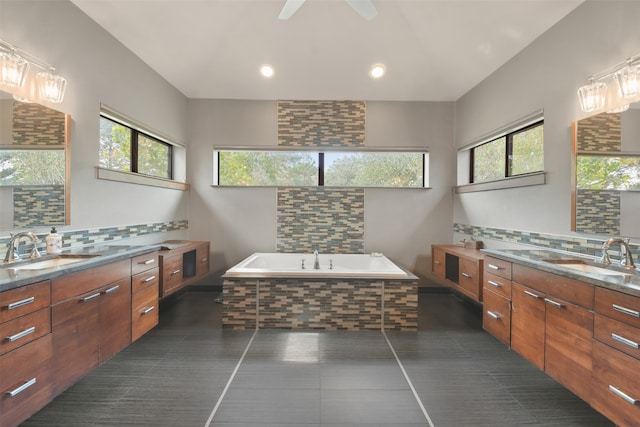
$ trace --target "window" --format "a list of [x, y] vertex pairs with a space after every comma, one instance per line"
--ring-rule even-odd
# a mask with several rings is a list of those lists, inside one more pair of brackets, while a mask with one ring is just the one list
[[542, 171], [544, 166], [543, 147], [544, 143], [543, 136], [543, 120], [511, 132], [471, 149], [470, 164], [471, 171], [470, 175], [472, 183], [487, 182], [530, 173]]
[[100, 120], [100, 147], [99, 164], [101, 168], [125, 172], [130, 172], [168, 179], [172, 179], [172, 145], [151, 136], [138, 129], [126, 125], [101, 115]]
[[428, 167], [428, 153], [419, 152], [363, 151], [358, 152], [336, 151], [330, 152], [286, 151], [224, 150], [214, 151], [214, 184], [230, 186], [334, 186], [369, 187], [423, 188], [427, 185]]

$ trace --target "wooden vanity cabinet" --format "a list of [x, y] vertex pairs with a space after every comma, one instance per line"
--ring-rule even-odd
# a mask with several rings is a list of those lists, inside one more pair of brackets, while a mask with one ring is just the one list
[[[512, 348], [539, 367], [543, 366], [545, 372], [582, 398], [587, 401], [591, 392], [593, 317], [594, 286], [564, 277], [514, 263], [513, 268], [512, 309]], [[544, 324], [541, 323], [544, 312]], [[540, 339], [544, 333], [544, 342]]]
[[131, 263], [129, 259], [65, 276], [52, 280], [52, 322], [55, 375], [54, 390], [56, 394], [61, 392], [106, 360], [125, 347], [131, 342]]
[[432, 272], [449, 286], [461, 293], [477, 301], [482, 302], [483, 270], [483, 265], [484, 255], [479, 249], [467, 249], [454, 245], [432, 245]]
[[13, 427], [29, 417], [52, 399], [52, 389], [50, 379], [52, 360], [51, 318], [50, 303], [50, 281], [47, 280], [0, 293], [0, 427]]
[[163, 242], [159, 253], [160, 273], [160, 298], [164, 298], [176, 292], [191, 283], [201, 278], [209, 272], [209, 242], [203, 241], [179, 241], [169, 241]]
[[595, 323], [593, 351], [592, 393], [590, 399], [590, 404], [604, 415], [620, 426], [637, 426], [640, 419], [640, 298], [613, 290], [597, 287], [595, 293]]
[[132, 258], [131, 262], [132, 274], [132, 292], [131, 315], [131, 334], [132, 342], [136, 340], [158, 324], [159, 286], [160, 279], [158, 251]]

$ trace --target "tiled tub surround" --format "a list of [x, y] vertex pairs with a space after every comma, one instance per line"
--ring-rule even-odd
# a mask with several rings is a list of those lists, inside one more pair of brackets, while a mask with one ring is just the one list
[[[591, 256], [601, 256], [602, 252], [602, 246], [607, 238], [588, 238], [576, 236], [567, 236], [496, 228], [476, 226], [465, 224], [455, 223], [453, 226], [453, 232], [472, 237], [477, 240], [492, 240], [534, 246], [544, 249], [551, 249], [569, 252]], [[640, 260], [640, 245], [631, 243], [630, 246], [635, 260]], [[614, 246], [609, 252], [612, 258], [619, 259], [619, 248]]]
[[[70, 230], [59, 229], [58, 233], [62, 235], [63, 250], [85, 246], [90, 246], [159, 233], [188, 229], [188, 220], [178, 220], [168, 222], [128, 225], [80, 230]], [[10, 239], [7, 235], [7, 237], [0, 238], [0, 254], [6, 253]], [[20, 254], [27, 253], [31, 250], [31, 245], [25, 238], [20, 246]], [[45, 237], [48, 233], [39, 234], [40, 241], [37, 248], [43, 253], [45, 252]]]
[[307, 279], [285, 278], [251, 279], [225, 278], [223, 285], [223, 327], [230, 329], [307, 329], [330, 330], [380, 330], [417, 331], [417, 310], [418, 294], [417, 277], [413, 277], [405, 280], [385, 279]]

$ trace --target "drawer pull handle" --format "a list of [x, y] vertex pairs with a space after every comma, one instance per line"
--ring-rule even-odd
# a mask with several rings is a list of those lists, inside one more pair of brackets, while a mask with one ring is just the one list
[[488, 284], [493, 286], [496, 287], [502, 287], [502, 284], [491, 280], [488, 280]]
[[201, 262], [206, 262], [209, 260], [207, 259], [209, 258], [205, 257], [201, 259]]
[[502, 268], [496, 265], [488, 263], [488, 268], [495, 270], [501, 270]]
[[434, 263], [436, 265], [440, 265], [441, 264], [440, 261], [435, 260]]
[[36, 379], [35, 377], [30, 380], [26, 382], [22, 385], [13, 390], [7, 392], [6, 394], [11, 397], [14, 397], [27, 389], [35, 384], [36, 384]]
[[177, 274], [181, 272], [181, 271], [182, 270], [179, 269], [175, 270], [170, 273], [172, 276]]
[[155, 279], [157, 277], [154, 275], [151, 276], [143, 280], [142, 282], [145, 283], [149, 282]]
[[154, 310], [155, 310], [155, 306], [152, 306], [142, 311], [142, 315], [144, 315], [148, 314]]
[[117, 285], [105, 290], [105, 294], [108, 294], [117, 291], [120, 287], [120, 285]]
[[146, 261], [139, 262], [139, 264], [143, 265], [147, 265], [155, 263], [155, 258], [151, 258], [153, 259], [144, 260]]
[[487, 315], [494, 319], [498, 320], [503, 317], [501, 314], [490, 311], [487, 311]]
[[564, 305], [558, 302], [548, 299], [549, 298], [544, 298], [544, 301], [554, 306], [559, 308], [563, 308], [564, 306]]
[[36, 328], [33, 326], [23, 331], [11, 336], [7, 337], [8, 342], [14, 342], [18, 340], [35, 332]]
[[640, 401], [631, 397], [617, 388], [611, 385], [609, 385], [609, 390], [624, 400], [633, 405], [640, 405]]
[[470, 274], [466, 273], [462, 272], [464, 273], [461, 273], [463, 277], [470, 279], [473, 277]]
[[612, 333], [611, 336], [613, 339], [619, 342], [631, 347], [635, 349], [639, 349], [640, 345], [637, 343], [614, 333]]
[[23, 300], [18, 301], [7, 305], [7, 309], [10, 310], [18, 308], [22, 306], [27, 305], [34, 302], [36, 298], [32, 296]]
[[87, 302], [93, 299], [100, 297], [101, 293], [95, 293], [97, 294], [93, 294], [82, 299], [82, 302]]
[[615, 310], [624, 314], [632, 316], [638, 318], [640, 318], [640, 312], [633, 310], [614, 304], [612, 304], [614, 310]]
[[533, 293], [529, 291], [526, 291], [525, 289], [524, 294], [526, 295], [536, 299], [540, 299], [541, 298], [540, 296]]

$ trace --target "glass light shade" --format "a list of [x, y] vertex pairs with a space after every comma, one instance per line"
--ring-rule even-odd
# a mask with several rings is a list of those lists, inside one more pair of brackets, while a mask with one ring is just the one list
[[29, 67], [29, 63], [23, 58], [13, 53], [1, 52], [0, 55], [0, 84], [10, 87], [21, 87], [25, 81]]
[[618, 107], [613, 108], [606, 111], [607, 113], [611, 114], [616, 113], [620, 113], [628, 110], [630, 106], [630, 104], [626, 103], [628, 104], [624, 104]]
[[605, 105], [607, 86], [604, 82], [597, 82], [595, 83], [591, 83], [578, 89], [578, 95], [582, 111], [587, 112], [594, 112], [603, 109]]
[[625, 98], [633, 98], [640, 94], [640, 64], [636, 64], [634, 65], [629, 65], [624, 68], [615, 74], [615, 77], [619, 87], [620, 95]]
[[38, 88], [38, 93], [41, 100], [57, 103], [62, 102], [66, 86], [66, 80], [62, 77], [46, 72], [36, 73], [36, 77]]

